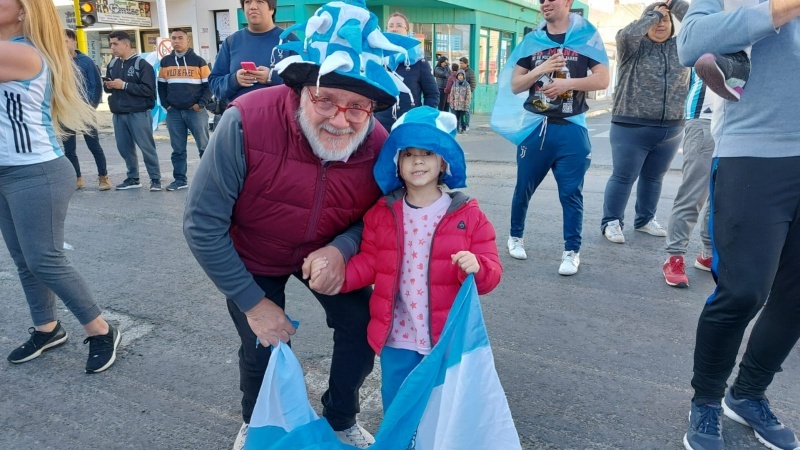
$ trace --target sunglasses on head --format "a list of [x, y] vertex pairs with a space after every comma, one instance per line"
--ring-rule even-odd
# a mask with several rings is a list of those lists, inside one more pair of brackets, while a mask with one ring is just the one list
[[539, 0], [539, 3], [542, 4], [543, 4], [548, 1], [551, 3], [557, 1], [555, 0]]

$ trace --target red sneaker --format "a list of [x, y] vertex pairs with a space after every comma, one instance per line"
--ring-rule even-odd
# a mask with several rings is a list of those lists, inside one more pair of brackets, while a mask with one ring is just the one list
[[685, 265], [683, 256], [672, 256], [663, 264], [663, 273], [667, 284], [674, 287], [684, 288], [688, 287], [688, 279], [685, 273]]
[[694, 263], [694, 267], [701, 270], [707, 271], [711, 271], [712, 262], [714, 257], [710, 255], [706, 257], [703, 251], [697, 257]]

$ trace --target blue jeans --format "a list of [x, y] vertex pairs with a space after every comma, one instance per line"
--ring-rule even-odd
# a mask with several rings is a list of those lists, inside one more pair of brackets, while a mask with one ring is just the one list
[[511, 205], [511, 223], [510, 236], [522, 238], [530, 199], [551, 168], [558, 187], [559, 197], [563, 212], [563, 232], [565, 243], [565, 250], [580, 252], [583, 214], [583, 203], [582, 190], [585, 174], [591, 164], [591, 146], [587, 130], [576, 124], [541, 124], [517, 147], [517, 181]]
[[380, 361], [382, 374], [381, 389], [383, 411], [386, 412], [398, 393], [401, 386], [407, 377], [422, 360], [425, 356], [415, 351], [404, 349], [400, 349], [384, 346], [380, 355]]
[[[85, 143], [92, 154], [95, 160], [99, 176], [107, 176], [107, 165], [104, 153], [99, 141], [99, 137], [97, 129], [92, 128], [89, 133], [83, 135]], [[75, 133], [71, 132], [62, 140], [64, 148], [65, 155], [72, 164], [78, 177], [82, 176], [79, 162], [76, 151], [77, 138]]]
[[208, 113], [203, 108], [199, 111], [190, 110], [179, 110], [173, 107], [167, 111], [167, 123], [171, 144], [173, 151], [171, 157], [173, 168], [173, 176], [176, 181], [187, 183], [187, 147], [188, 131], [193, 135], [201, 158], [208, 143], [209, 138], [208, 125]]
[[624, 125], [612, 123], [610, 131], [610, 139], [612, 150], [613, 172], [607, 183], [604, 196], [603, 217], [601, 223], [601, 233], [605, 228], [607, 223], [618, 219], [622, 227], [624, 224], [624, 213], [634, 182], [638, 179], [634, 227], [639, 228], [650, 222], [655, 216], [662, 188], [663, 178], [678, 150], [682, 138], [683, 126], [667, 127]]
[[135, 145], [140, 148], [148, 174], [152, 181], [160, 181], [161, 177], [158, 157], [152, 131], [152, 119], [150, 110], [141, 112], [122, 114], [113, 114], [112, 119], [118, 151], [125, 161], [127, 170], [126, 177], [132, 179], [139, 179], [138, 158]]

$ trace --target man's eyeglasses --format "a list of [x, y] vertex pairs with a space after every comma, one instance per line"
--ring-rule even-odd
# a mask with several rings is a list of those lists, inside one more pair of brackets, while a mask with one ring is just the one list
[[328, 98], [315, 96], [311, 91], [311, 87], [307, 89], [312, 103], [316, 112], [321, 115], [332, 119], [340, 112], [344, 113], [344, 117], [348, 122], [355, 123], [361, 123], [367, 120], [373, 111], [373, 104], [371, 103], [368, 109], [357, 107], [343, 107], [334, 103]]
[[557, 1], [555, 0], [539, 0], [540, 5], [541, 4], [545, 4], [544, 3], [549, 1], [551, 3]]

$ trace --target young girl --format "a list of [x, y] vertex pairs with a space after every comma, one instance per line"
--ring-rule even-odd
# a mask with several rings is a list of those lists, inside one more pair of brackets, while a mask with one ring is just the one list
[[[460, 192], [442, 193], [442, 182], [451, 188], [465, 188], [466, 172], [463, 150], [455, 140], [457, 118], [452, 114], [424, 106], [413, 109], [398, 119], [382, 149], [374, 168], [375, 180], [386, 195], [364, 216], [364, 229], [360, 252], [349, 261], [342, 293], [374, 284], [374, 291], [370, 300], [371, 319], [368, 326], [368, 340], [375, 353], [381, 356], [383, 408], [387, 410], [405, 379], [438, 340], [458, 291], [468, 274], [474, 274], [479, 294], [487, 294], [499, 284], [502, 272], [493, 227], [475, 200]], [[311, 265], [311, 286], [328, 262], [318, 258]]]
[[465, 74], [463, 70], [459, 70], [456, 75], [456, 80], [451, 88], [449, 95], [449, 99], [451, 110], [456, 114], [458, 125], [458, 131], [465, 134], [468, 130], [466, 116], [469, 110], [471, 102], [471, 89], [469, 84], [465, 78]]

